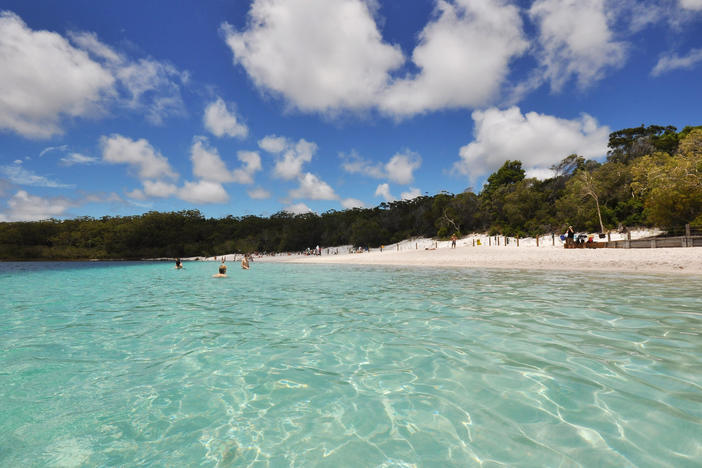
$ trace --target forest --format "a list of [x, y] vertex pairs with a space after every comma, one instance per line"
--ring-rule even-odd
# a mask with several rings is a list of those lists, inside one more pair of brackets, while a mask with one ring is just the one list
[[210, 256], [225, 253], [235, 253], [300, 251], [310, 247], [347, 245], [375, 247], [418, 236], [440, 238], [477, 232], [521, 237], [563, 232], [570, 223], [579, 231], [601, 232], [653, 225], [675, 234], [686, 224], [702, 229], [702, 126], [686, 127], [680, 132], [674, 126], [642, 125], [610, 133], [607, 159], [601, 163], [572, 153], [553, 167], [554, 177], [544, 180], [526, 177], [520, 161], [507, 161], [489, 177], [479, 193], [469, 189], [457, 194], [446, 192], [382, 204], [376, 207], [295, 215], [281, 211], [269, 217], [254, 216], [206, 218], [197, 210], [170, 212], [150, 212], [135, 216], [90, 218], [0, 223], [0, 260], [19, 260], [144, 259], [148, 258]]

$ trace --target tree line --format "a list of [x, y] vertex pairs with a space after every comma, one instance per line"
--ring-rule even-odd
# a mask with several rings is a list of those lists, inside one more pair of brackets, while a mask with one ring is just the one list
[[347, 245], [376, 247], [417, 236], [442, 238], [476, 232], [522, 237], [562, 232], [569, 223], [581, 231], [598, 232], [635, 226], [655, 226], [675, 231], [687, 223], [702, 229], [702, 127], [686, 127], [680, 132], [673, 126], [641, 126], [610, 133], [607, 158], [601, 163], [572, 153], [553, 166], [554, 176], [545, 180], [527, 177], [520, 161], [507, 161], [489, 177], [479, 194], [470, 189], [458, 194], [444, 193], [385, 203], [375, 207], [294, 215], [282, 211], [269, 217], [254, 216], [206, 218], [197, 210], [170, 212], [149, 212], [138, 216], [110, 217], [0, 223], [0, 259], [9, 260], [47, 259], [130, 259], [205, 256], [233, 253], [301, 251], [309, 247]]

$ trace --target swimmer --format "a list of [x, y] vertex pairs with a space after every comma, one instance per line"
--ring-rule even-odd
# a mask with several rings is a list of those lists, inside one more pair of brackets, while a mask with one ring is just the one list
[[250, 268], [248, 259], [246, 255], [244, 255], [244, 256], [241, 263], [242, 269], [248, 270]]
[[175, 269], [182, 269], [183, 267], [180, 259], [178, 258], [175, 263]]
[[218, 274], [213, 275], [214, 278], [220, 278], [227, 277], [226, 273], [227, 269], [226, 265], [222, 264], [221, 263], [218, 270]]

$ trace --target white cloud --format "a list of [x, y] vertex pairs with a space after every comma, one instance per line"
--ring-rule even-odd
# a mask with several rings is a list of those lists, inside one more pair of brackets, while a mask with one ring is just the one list
[[204, 180], [201, 180], [196, 182], [186, 181], [183, 187], [178, 191], [178, 195], [181, 199], [191, 203], [224, 203], [229, 200], [229, 196], [221, 184], [216, 182]]
[[259, 153], [252, 151], [238, 151], [237, 156], [242, 163], [242, 167], [233, 171], [233, 180], [238, 183], [243, 184], [253, 184], [253, 176], [256, 172], [261, 170], [261, 159]]
[[7, 201], [9, 211], [2, 216], [8, 221], [35, 221], [62, 216], [67, 210], [75, 205], [75, 203], [63, 197], [51, 198], [43, 198], [38, 196], [34, 196], [23, 190], [20, 190]]
[[39, 155], [40, 158], [44, 156], [46, 154], [53, 151], [60, 151], [62, 152], [67, 150], [68, 149], [68, 145], [62, 145], [60, 146], [50, 146], [42, 150]]
[[413, 180], [413, 172], [421, 166], [421, 157], [416, 153], [407, 150], [405, 153], [401, 153], [395, 154], [385, 166], [387, 176], [390, 180], [399, 184], [410, 184]]
[[353, 198], [346, 198], [341, 200], [341, 205], [344, 209], [363, 208], [365, 207], [365, 204], [361, 200]]
[[680, 5], [683, 9], [687, 9], [695, 11], [702, 11], [702, 0], [680, 0]]
[[274, 154], [280, 153], [288, 146], [288, 141], [285, 137], [281, 137], [274, 135], [270, 135], [265, 137], [258, 142], [259, 147], [265, 151]]
[[438, 0], [437, 5], [437, 18], [426, 25], [419, 37], [419, 43], [413, 51], [412, 60], [420, 71], [417, 75], [395, 81], [379, 100], [380, 109], [397, 117], [446, 108], [473, 107], [487, 103], [496, 96], [509, 71], [510, 60], [523, 54], [528, 45], [523, 33], [518, 8], [501, 0], [458, 0], [450, 1]]
[[[225, 22], [220, 30], [234, 55], [234, 62], [242, 65], [258, 88], [283, 96], [292, 107], [308, 112], [335, 113], [341, 110], [362, 110], [377, 108], [385, 113], [398, 117], [447, 108], [472, 107], [486, 103], [497, 94], [509, 71], [509, 62], [524, 53], [528, 45], [523, 33], [518, 8], [501, 0], [437, 0], [437, 16], [426, 25], [412, 54], [412, 61], [418, 72], [397, 78], [391, 75], [405, 65], [405, 59], [399, 47], [384, 42], [373, 15], [378, 6], [373, 2], [358, 0], [255, 0], [250, 9], [248, 26], [240, 32]], [[309, 18], [324, 18], [324, 21], [310, 21]]]
[[356, 173], [375, 178], [384, 178], [388, 176], [381, 163], [372, 161], [365, 159], [354, 150], [349, 154], [340, 153], [339, 157], [343, 160], [342, 167], [345, 171], [352, 174], [356, 174]]
[[302, 214], [311, 213], [312, 211], [308, 206], [303, 203], [296, 203], [298, 204], [293, 204], [286, 207], [284, 210], [285, 211], [292, 214], [299, 215], [297, 214]]
[[237, 155], [238, 159], [243, 163], [241, 167], [232, 171], [227, 168], [225, 163], [221, 158], [217, 149], [209, 146], [206, 138], [202, 137], [196, 137], [191, 148], [191, 160], [193, 163], [193, 174], [200, 179], [221, 183], [232, 182], [236, 182], [242, 184], [249, 184], [253, 183], [253, 175], [261, 169], [261, 161], [258, 153], [249, 151], [239, 151]]
[[221, 158], [216, 148], [209, 147], [207, 144], [207, 139], [203, 137], [196, 137], [191, 149], [191, 160], [193, 164], [193, 175], [201, 179], [220, 183], [233, 181], [232, 175]]
[[143, 192], [146, 197], [151, 197], [166, 198], [176, 194], [178, 191], [177, 185], [161, 181], [143, 180]]
[[314, 154], [317, 150], [317, 144], [300, 139], [296, 144], [286, 138], [271, 135], [265, 137], [259, 141], [259, 147], [270, 153], [274, 154], [276, 158], [273, 173], [275, 177], [285, 180], [291, 180], [302, 176], [302, 168], [305, 163], [309, 163], [312, 159]]
[[173, 115], [182, 116], [186, 113], [180, 90], [179, 81], [183, 83], [187, 82], [189, 78], [188, 73], [180, 72], [170, 64], [150, 59], [141, 59], [139, 60], [119, 65], [114, 73], [128, 94], [128, 98], [122, 101], [128, 108], [144, 110], [146, 119], [151, 123], [157, 125], [162, 124], [165, 117]]
[[11, 182], [18, 185], [22, 185], [55, 188], [71, 188], [76, 187], [73, 185], [60, 183], [43, 176], [35, 174], [33, 171], [26, 169], [22, 166], [22, 161], [17, 160], [11, 165], [0, 166], [0, 174], [4, 175]]
[[[370, 106], [386, 85], [390, 71], [400, 66], [404, 60], [399, 47], [384, 43], [367, 3], [361, 0], [257, 0], [250, 6], [248, 28], [240, 32], [225, 23], [221, 29], [227, 44], [233, 52], [235, 62], [241, 64], [258, 87], [283, 95], [295, 107], [304, 111], [326, 112], [344, 108], [361, 109]], [[314, 18], [324, 18], [317, 22]]]
[[394, 182], [401, 184], [410, 184], [413, 180], [413, 172], [420, 167], [422, 161], [420, 155], [407, 149], [404, 153], [397, 153], [384, 165], [379, 162], [375, 162], [365, 159], [354, 151], [347, 155], [342, 153], [340, 155], [342, 161], [342, 168], [347, 172], [353, 174], [360, 174], [379, 179], [386, 178]]
[[536, 0], [530, 9], [529, 15], [539, 28], [538, 40], [542, 48], [539, 57], [541, 64], [545, 71], [545, 78], [550, 81], [552, 91], [560, 91], [569, 79], [575, 76], [579, 87], [586, 88], [602, 77], [608, 67], [617, 67], [622, 65], [625, 59], [626, 47], [624, 43], [614, 41], [612, 32], [609, 25], [614, 19], [609, 17], [605, 7], [605, 0]]
[[271, 193], [261, 187], [257, 187], [255, 188], [247, 191], [247, 193], [251, 199], [267, 199], [271, 197]]
[[299, 178], [299, 187], [290, 191], [289, 196], [294, 199], [331, 200], [336, 200], [338, 197], [332, 188], [327, 183], [310, 173], [307, 173]]
[[417, 188], [410, 187], [410, 191], [402, 192], [401, 195], [401, 199], [404, 200], [410, 200], [418, 197], [422, 195], [421, 190]]
[[651, 76], [657, 76], [678, 69], [688, 69], [692, 68], [700, 62], [702, 62], [702, 49], [692, 49], [687, 55], [681, 56], [674, 54], [670, 56], [661, 57], [651, 72]]
[[246, 125], [241, 123], [239, 118], [235, 112], [230, 112], [227, 108], [226, 103], [220, 98], [206, 106], [204, 117], [204, 122], [205, 128], [217, 137], [227, 136], [231, 137], [244, 138], [248, 135], [248, 129]]
[[523, 115], [517, 106], [504, 110], [493, 108], [482, 111], [475, 111], [471, 114], [474, 121], [474, 141], [460, 148], [460, 160], [453, 166], [458, 172], [469, 175], [472, 180], [498, 169], [507, 160], [521, 160], [526, 170], [545, 169], [558, 162], [570, 154], [576, 153], [587, 158], [597, 158], [605, 155], [610, 131], [607, 126], [599, 126], [595, 118], [583, 113], [580, 118], [572, 120], [562, 119], [553, 116], [530, 112]]
[[145, 139], [134, 140], [114, 133], [111, 137], [101, 136], [100, 141], [103, 153], [102, 157], [105, 162], [116, 164], [124, 163], [136, 168], [140, 179], [157, 179], [165, 177], [173, 179], [177, 179], [178, 175], [171, 167], [167, 159], [153, 148]]
[[3, 70], [0, 76], [0, 129], [7, 129], [29, 138], [46, 138], [62, 132], [60, 123], [63, 116], [76, 117], [95, 114], [101, 110], [101, 101], [112, 93], [115, 80], [111, 73], [81, 50], [75, 48], [59, 34], [47, 31], [33, 31], [16, 15], [10, 12], [0, 12], [0, 62]]
[[383, 198], [386, 202], [394, 201], [395, 197], [390, 193], [389, 184], [385, 183], [381, 184], [379, 184], [374, 194], [376, 197], [379, 196]]
[[96, 56], [114, 64], [120, 64], [124, 63], [125, 59], [111, 48], [99, 41], [96, 33], [86, 32], [69, 32], [68, 36], [69, 36], [72, 42], [82, 49]]
[[66, 156], [59, 159], [59, 160], [62, 165], [69, 166], [79, 164], [92, 164], [98, 161], [98, 159], [94, 157], [88, 156], [78, 153], [73, 152]]

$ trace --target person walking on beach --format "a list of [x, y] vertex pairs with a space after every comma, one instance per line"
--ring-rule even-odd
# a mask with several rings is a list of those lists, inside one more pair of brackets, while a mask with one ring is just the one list
[[456, 244], [457, 238], [456, 234], [453, 234], [451, 237], [451, 248], [456, 248]]

